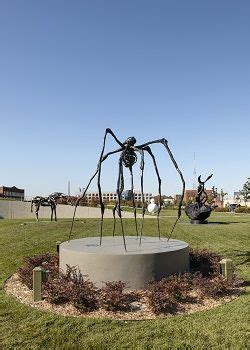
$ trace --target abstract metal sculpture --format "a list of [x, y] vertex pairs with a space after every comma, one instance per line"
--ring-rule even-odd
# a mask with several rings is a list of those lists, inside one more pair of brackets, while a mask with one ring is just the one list
[[198, 184], [197, 193], [195, 198], [195, 202], [196, 203], [187, 205], [185, 209], [185, 212], [190, 219], [191, 219], [191, 223], [201, 224], [206, 223], [208, 222], [204, 221], [210, 216], [211, 212], [213, 209], [210, 205], [206, 204], [205, 204], [208, 198], [208, 196], [205, 190], [205, 184], [213, 175], [212, 173], [205, 181], [201, 181], [201, 174], [198, 178], [199, 186]]
[[[142, 222], [140, 230], [140, 245], [142, 240], [144, 218], [146, 207], [144, 195], [144, 185], [143, 181], [144, 171], [144, 152], [148, 153], [152, 159], [158, 182], [159, 203], [161, 203], [161, 181], [155, 157], [150, 148], [149, 145], [159, 143], [165, 147], [176, 169], [180, 176], [183, 186], [181, 199], [178, 210], [178, 216], [169, 235], [168, 239], [170, 239], [172, 233], [181, 215], [181, 208], [185, 190], [185, 182], [182, 174], [170, 150], [166, 139], [159, 139], [147, 142], [143, 144], [136, 146], [136, 141], [135, 137], [130, 137], [125, 140], [125, 142], [121, 142], [116, 136], [111, 129], [107, 128], [105, 132], [102, 150], [100, 156], [96, 172], [92, 176], [81, 197], [77, 200], [68, 239], [69, 242], [71, 236], [76, 209], [80, 201], [85, 195], [92, 181], [97, 174], [97, 181], [101, 211], [100, 246], [102, 242], [103, 232], [103, 219], [105, 208], [102, 198], [102, 193], [100, 181], [101, 177], [101, 165], [110, 155], [120, 153], [119, 162], [119, 170], [117, 184], [117, 200], [113, 210], [114, 225], [113, 228], [113, 237], [115, 234], [116, 219], [115, 215], [116, 211], [120, 219], [123, 239], [124, 247], [126, 251], [126, 244], [124, 231], [121, 212], [121, 196], [124, 189], [124, 178], [123, 169], [124, 167], [129, 169], [131, 181], [131, 188], [136, 234], [138, 238], [139, 235], [137, 221], [137, 217], [134, 193], [134, 186], [133, 167], [137, 160], [137, 152], [141, 158], [140, 166], [141, 174], [141, 187], [142, 209]], [[107, 136], [109, 133], [120, 147], [118, 149], [104, 154]], [[160, 239], [160, 231], [159, 216], [161, 209], [161, 205], [159, 205], [157, 216], [158, 235]]]
[[41, 206], [46, 207], [50, 207], [51, 209], [51, 222], [53, 219], [53, 214], [54, 212], [55, 220], [56, 221], [57, 221], [56, 208], [59, 199], [62, 198], [66, 199], [67, 201], [67, 203], [73, 204], [71, 201], [70, 197], [64, 194], [59, 192], [56, 192], [51, 194], [47, 197], [37, 196], [31, 199], [31, 212], [33, 212], [33, 205], [35, 205], [36, 210], [35, 212], [37, 221], [39, 221], [38, 214], [40, 207]]

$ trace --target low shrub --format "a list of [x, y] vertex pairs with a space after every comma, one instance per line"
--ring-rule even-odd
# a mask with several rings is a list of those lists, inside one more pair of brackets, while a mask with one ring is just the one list
[[179, 305], [177, 301], [170, 297], [168, 293], [164, 290], [159, 290], [155, 289], [157, 290], [150, 290], [147, 294], [147, 298], [149, 306], [151, 309], [155, 314], [159, 314], [164, 313], [164, 314], [169, 313], [175, 313], [178, 309]]
[[76, 268], [71, 268], [71, 271], [67, 274], [69, 274], [70, 283], [72, 284], [72, 295], [71, 299], [75, 307], [81, 311], [88, 311], [96, 309], [98, 306], [98, 301], [99, 291], [92, 282], [88, 279], [84, 280], [84, 276], [79, 272], [81, 271], [77, 271]]
[[84, 280], [84, 276], [74, 267], [67, 267], [66, 274], [61, 273], [56, 277], [50, 277], [44, 286], [44, 294], [46, 299], [50, 302], [55, 304], [59, 304], [67, 302], [72, 302], [75, 307], [81, 311], [88, 311], [97, 308], [98, 293], [97, 289], [92, 282], [88, 280]]
[[173, 275], [165, 279], [163, 279], [163, 286], [174, 299], [180, 301], [185, 301], [191, 289], [192, 285], [192, 274], [188, 273], [184, 273], [186, 274]]
[[191, 249], [190, 252], [190, 271], [191, 273], [195, 273], [197, 272], [201, 273], [203, 277], [207, 277], [212, 275], [216, 275], [220, 274], [220, 268], [219, 261], [222, 259], [219, 255], [209, 251], [205, 249], [201, 250], [195, 250]]
[[48, 279], [48, 280], [43, 286], [43, 296], [44, 294], [46, 300], [53, 304], [62, 304], [70, 301], [72, 296], [72, 284], [67, 280], [65, 275], [60, 273], [57, 277], [53, 278], [52, 279], [50, 275]]
[[215, 207], [214, 210], [216, 212], [229, 212], [229, 208], [227, 207]]
[[107, 310], [112, 311], [123, 311], [128, 310], [130, 309], [131, 299], [131, 295], [128, 293], [124, 293], [124, 289], [126, 285], [124, 282], [120, 281], [117, 281], [113, 282], [106, 282], [104, 287], [100, 289], [100, 299], [99, 303], [101, 307]]
[[237, 213], [250, 213], [250, 207], [243, 206], [239, 206], [241, 207], [236, 208], [234, 212]]
[[167, 278], [164, 278], [159, 281], [153, 281], [148, 284], [148, 288], [147, 297], [149, 304], [152, 310], [156, 313], [173, 313], [177, 311], [180, 307], [180, 303], [186, 300], [190, 291], [192, 287], [192, 275], [189, 273], [179, 275], [174, 275]]
[[164, 313], [175, 313], [178, 309], [179, 303], [176, 298], [175, 295], [181, 293], [180, 291], [176, 290], [172, 293], [167, 278], [163, 278], [162, 280], [158, 281], [153, 281], [148, 284], [148, 290], [146, 294], [148, 303], [153, 312], [157, 314]]
[[48, 271], [50, 276], [54, 276], [58, 275], [59, 271], [59, 259], [57, 254], [43, 254], [35, 256], [24, 258], [24, 264], [20, 269], [19, 267], [18, 273], [22, 282], [30, 289], [34, 288], [33, 287], [33, 270], [34, 268], [39, 266], [43, 267], [46, 271]]
[[194, 277], [193, 282], [194, 287], [196, 288], [199, 294], [203, 297], [209, 297], [216, 298], [227, 295], [231, 294], [233, 291], [235, 294], [235, 288], [239, 288], [243, 283], [243, 281], [238, 278], [234, 275], [231, 279], [227, 279], [221, 275], [214, 276], [213, 278], [207, 278], [201, 277], [203, 276], [199, 274]]

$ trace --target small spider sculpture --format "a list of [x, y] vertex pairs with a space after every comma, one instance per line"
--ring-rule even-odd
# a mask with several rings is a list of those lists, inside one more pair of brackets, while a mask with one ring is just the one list
[[[100, 156], [96, 172], [94, 173], [81, 197], [79, 197], [76, 203], [73, 217], [70, 229], [68, 240], [69, 241], [71, 236], [76, 209], [80, 201], [85, 195], [92, 181], [97, 174], [97, 181], [101, 213], [100, 244], [101, 247], [103, 232], [103, 219], [105, 208], [102, 198], [102, 193], [100, 181], [101, 177], [101, 167], [103, 162], [111, 155], [118, 153], [120, 153], [119, 162], [119, 170], [117, 184], [117, 200], [113, 210], [114, 223], [113, 230], [113, 235], [114, 237], [116, 221], [115, 215], [116, 211], [120, 219], [124, 246], [127, 251], [121, 211], [121, 198], [124, 187], [124, 180], [123, 169], [124, 167], [129, 169], [131, 181], [131, 188], [136, 234], [138, 238], [140, 234], [139, 245], [141, 241], [143, 233], [143, 229], [144, 217], [146, 209], [146, 204], [144, 196], [144, 186], [143, 182], [144, 170], [144, 153], [147, 152], [152, 159], [158, 182], [159, 203], [161, 203], [161, 181], [155, 157], [150, 148], [149, 145], [159, 143], [165, 147], [176, 169], [180, 176], [183, 185], [182, 194], [178, 209], [178, 216], [169, 235], [168, 240], [169, 240], [174, 229], [181, 215], [181, 208], [185, 190], [185, 182], [182, 174], [170, 150], [166, 138], [150, 141], [140, 145], [136, 145], [136, 141], [135, 137], [130, 137], [125, 140], [125, 142], [121, 142], [116, 136], [111, 129], [107, 128], [105, 132], [102, 150]], [[134, 195], [134, 188], [133, 167], [137, 160], [137, 152], [141, 158], [140, 166], [141, 174], [141, 187], [142, 209], [142, 222], [139, 235], [138, 229], [136, 207]], [[120, 147], [118, 149], [104, 154], [107, 136], [109, 133]], [[158, 235], [160, 240], [160, 231], [159, 216], [161, 209], [161, 204], [158, 207], [157, 217]]]
[[47, 197], [37, 196], [31, 199], [31, 212], [33, 212], [33, 206], [34, 204], [36, 209], [35, 213], [37, 221], [39, 221], [38, 214], [40, 207], [41, 206], [46, 207], [50, 207], [51, 209], [51, 222], [53, 219], [53, 215], [54, 213], [55, 221], [57, 221], [56, 208], [59, 199], [62, 198], [67, 200], [67, 203], [73, 204], [71, 201], [70, 197], [62, 193], [56, 192], [51, 194]]

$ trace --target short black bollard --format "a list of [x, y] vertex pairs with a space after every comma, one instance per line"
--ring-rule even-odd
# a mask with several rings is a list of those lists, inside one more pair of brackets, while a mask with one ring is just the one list
[[57, 241], [56, 244], [56, 248], [58, 255], [59, 253], [59, 251], [61, 242], [59, 241]]

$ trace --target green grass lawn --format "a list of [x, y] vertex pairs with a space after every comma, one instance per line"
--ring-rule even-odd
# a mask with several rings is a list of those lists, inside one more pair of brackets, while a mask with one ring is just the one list
[[[4, 293], [3, 286], [5, 279], [17, 270], [21, 264], [24, 256], [30, 256], [46, 252], [55, 252], [56, 241], [63, 241], [67, 239], [70, 221], [62, 220], [56, 223], [44, 221], [39, 222], [20, 220], [0, 220], [0, 276], [1, 280], [0, 293], [0, 313], [1, 317], [0, 338], [0, 348], [7, 349], [57, 349], [116, 348], [157, 349], [162, 348], [177, 349], [247, 349], [247, 306], [248, 296], [247, 292], [232, 302], [210, 310], [189, 315], [172, 316], [167, 318], [150, 321], [116, 321], [108, 319], [80, 318], [65, 317], [27, 307]], [[250, 215], [238, 215], [227, 213], [213, 213], [209, 220], [215, 224], [198, 226], [190, 225], [185, 215], [181, 219], [172, 237], [184, 240], [194, 248], [206, 248], [225, 257], [232, 258], [239, 274], [249, 283], [249, 277], [247, 269], [247, 253], [250, 228]], [[99, 220], [85, 219], [75, 221], [73, 238], [98, 235], [99, 225]], [[161, 221], [162, 235], [167, 236], [173, 222], [172, 212], [164, 211]], [[145, 224], [145, 235], [157, 235], [155, 219], [146, 219]], [[133, 219], [124, 219], [126, 234], [134, 234], [134, 224]], [[112, 230], [112, 219], [105, 219], [105, 234], [110, 234]]]

